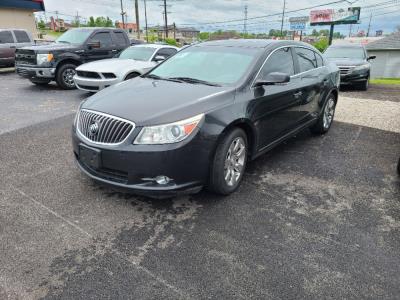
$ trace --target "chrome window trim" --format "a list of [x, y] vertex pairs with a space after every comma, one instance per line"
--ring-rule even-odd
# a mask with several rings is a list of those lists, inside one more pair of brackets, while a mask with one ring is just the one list
[[[254, 84], [258, 77], [262, 69], [267, 61], [274, 52], [283, 48], [295, 48], [295, 47], [307, 49], [312, 51], [315, 52], [313, 49], [305, 46], [299, 45], [292, 45], [294, 44], [290, 45], [281, 46], [273, 50], [267, 57], [259, 69], [250, 86], [250, 88], [254, 88]], [[326, 67], [324, 64], [323, 66], [315, 68], [302, 72], [295, 74], [290, 76], [290, 78], [296, 78], [301, 75], [311, 71]], [[321, 55], [320, 55], [321, 57], [323, 56]]]
[[[136, 127], [136, 125], [134, 122], [112, 115], [105, 113], [87, 109], [80, 109], [78, 113], [77, 120], [76, 129], [79, 134], [79, 136], [90, 143], [98, 145], [111, 146], [117, 146], [123, 144], [129, 137], [132, 133]], [[125, 139], [118, 143], [107, 143], [95, 142], [89, 139], [81, 132], [79, 128], [80, 116], [81, 111], [85, 111], [87, 112], [96, 114], [110, 118], [120, 121], [128, 123], [132, 125], [132, 128], [125, 138]]]

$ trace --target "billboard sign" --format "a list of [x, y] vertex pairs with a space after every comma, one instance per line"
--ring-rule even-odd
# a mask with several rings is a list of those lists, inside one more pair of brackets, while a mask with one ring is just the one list
[[359, 22], [361, 7], [351, 7], [346, 9], [337, 9], [339, 10], [334, 9], [314, 10], [310, 12], [310, 25], [317, 25], [340, 24], [354, 24]]
[[306, 24], [309, 20], [309, 17], [307, 16], [303, 17], [293, 17], [289, 18], [290, 26], [290, 30], [293, 31], [301, 31], [306, 29]]

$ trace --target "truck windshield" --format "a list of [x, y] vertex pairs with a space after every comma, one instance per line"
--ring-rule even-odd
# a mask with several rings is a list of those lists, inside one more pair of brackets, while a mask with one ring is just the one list
[[249, 48], [245, 49], [241, 49], [230, 47], [201, 47], [197, 48], [191, 47], [186, 50], [179, 52], [166, 61], [150, 73], [151, 75], [163, 78], [187, 78], [205, 81], [216, 84], [225, 84], [229, 85], [237, 82], [248, 72], [253, 61], [259, 56], [257, 50]]
[[119, 56], [119, 58], [124, 59], [129, 59], [143, 61], [148, 61], [152, 56], [156, 49], [151, 47], [139, 47], [135, 46], [125, 49]]
[[80, 44], [81, 44], [85, 42], [85, 41], [93, 31], [89, 30], [81, 29], [72, 29], [74, 30], [69, 30], [63, 34], [58, 38], [56, 40], [57, 43]]
[[337, 47], [333, 47], [327, 49], [324, 54], [327, 58], [344, 58], [361, 59], [365, 59], [365, 54], [363, 48], [351, 47], [345, 47], [341, 48]]

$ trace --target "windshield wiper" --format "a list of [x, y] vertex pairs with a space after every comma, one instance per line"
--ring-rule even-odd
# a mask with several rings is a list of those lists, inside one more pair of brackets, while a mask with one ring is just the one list
[[173, 78], [169, 78], [161, 77], [157, 75], [153, 74], [149, 74], [149, 75], [144, 76], [144, 78], [149, 78], [159, 80], [171, 81], [176, 82], [181, 82], [183, 81]]
[[70, 42], [66, 41], [55, 41], [59, 43], [63, 43], [72, 44]]
[[174, 80], [178, 80], [178, 81], [190, 83], [195, 84], [202, 84], [212, 86], [221, 86], [221, 85], [214, 83], [203, 80], [198, 79], [189, 77], [171, 77], [167, 79]]

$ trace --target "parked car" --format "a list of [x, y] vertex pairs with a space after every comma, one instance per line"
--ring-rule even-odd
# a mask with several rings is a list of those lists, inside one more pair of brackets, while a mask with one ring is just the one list
[[181, 192], [190, 193], [197, 192], [204, 186], [219, 194], [226, 195], [235, 191], [241, 182], [248, 159], [254, 159], [305, 128], [311, 128], [312, 132], [324, 135], [331, 127], [338, 97], [339, 71], [336, 66], [325, 61], [319, 51], [305, 43], [293, 41], [263, 40], [228, 40], [200, 43], [179, 52], [144, 75], [103, 90], [80, 104], [72, 129], [73, 149], [78, 165], [83, 172], [97, 181], [123, 188], [135, 193], [161, 197]]
[[145, 42], [141, 40], [137, 39], [130, 39], [130, 45], [132, 46], [141, 44], [145, 44]]
[[16, 52], [16, 72], [23, 77], [28, 79], [33, 83], [39, 85], [45, 85], [54, 80], [64, 89], [75, 89], [75, 84], [73, 78], [77, 66], [83, 63], [107, 58], [111, 58], [129, 46], [130, 42], [126, 33], [122, 29], [106, 28], [78, 28], [69, 30], [62, 35], [52, 44], [20, 48]]
[[173, 46], [165, 46], [153, 44], [146, 44], [142, 45], [138, 45], [127, 48], [114, 58], [110, 59], [87, 63], [80, 66], [76, 69], [76, 74], [74, 77], [75, 84], [79, 89], [92, 92], [96, 92], [104, 88], [122, 81], [134, 78], [145, 73], [162, 61], [175, 54], [179, 49]]
[[34, 44], [32, 37], [26, 30], [22, 29], [0, 29], [0, 66], [13, 66], [15, 61], [15, 54], [16, 48], [32, 45]]
[[369, 86], [370, 73], [371, 65], [369, 61], [376, 58], [376, 56], [368, 56], [366, 49], [362, 45], [354, 44], [347, 44], [345, 45], [333, 45], [327, 48], [323, 55], [329, 60], [333, 62], [337, 65], [340, 70], [341, 80], [341, 84], [350, 84], [362, 90], [366, 91]]

